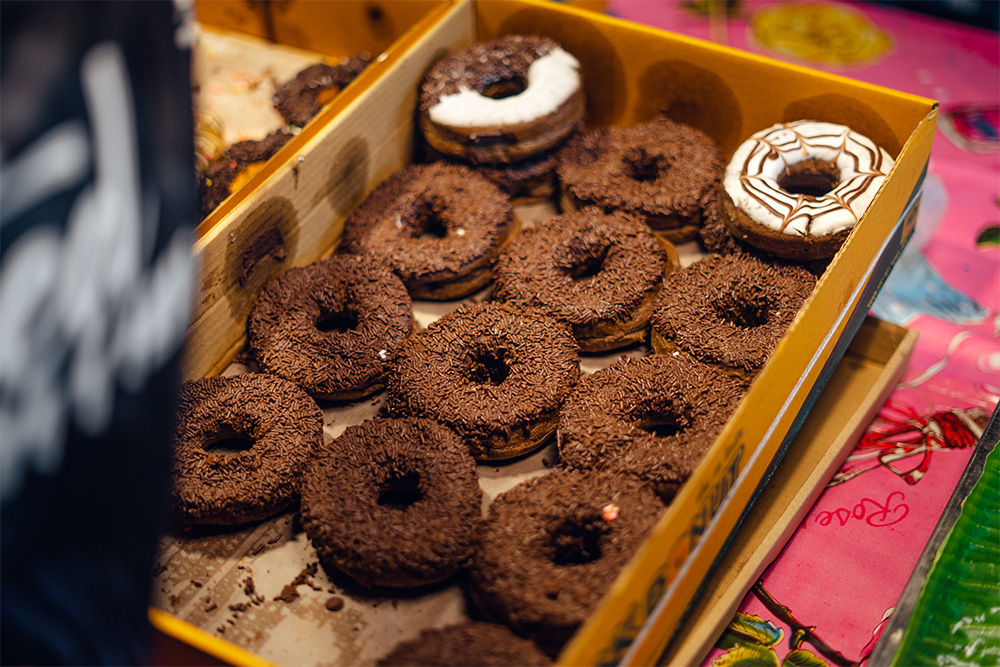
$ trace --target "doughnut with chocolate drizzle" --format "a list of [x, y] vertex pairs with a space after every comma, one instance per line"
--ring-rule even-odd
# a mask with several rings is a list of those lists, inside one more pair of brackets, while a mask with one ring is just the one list
[[894, 163], [889, 154], [866, 137], [844, 125], [810, 120], [801, 120], [789, 123], [780, 123], [756, 133], [738, 147], [727, 167], [719, 197], [720, 215], [734, 236], [771, 255], [796, 260], [812, 260], [832, 257], [872, 202]]

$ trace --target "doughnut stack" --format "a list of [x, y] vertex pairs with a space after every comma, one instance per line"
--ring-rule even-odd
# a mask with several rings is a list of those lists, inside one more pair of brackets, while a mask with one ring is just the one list
[[554, 188], [553, 175], [559, 148], [582, 127], [586, 105], [579, 61], [552, 38], [530, 35], [511, 35], [451, 52], [429, 68], [420, 84], [418, 106], [419, 126], [426, 141], [427, 156], [476, 167], [478, 171], [518, 201], [535, 201], [550, 198]]
[[[186, 389], [178, 424], [175, 505], [185, 521], [240, 524], [298, 504], [303, 526], [324, 568], [346, 574], [364, 588], [414, 588], [454, 580], [466, 585], [474, 622], [427, 632], [384, 657], [383, 664], [547, 664], [586, 619], [718, 436], [810, 293], [825, 266], [891, 166], [891, 157], [851, 130], [828, 123], [800, 122], [779, 125], [750, 137], [727, 164], [708, 135], [662, 116], [629, 127], [582, 130], [584, 95], [578, 61], [551, 38], [518, 35], [485, 42], [449, 54], [429, 68], [419, 88], [419, 123], [429, 151], [448, 158], [406, 167], [388, 177], [346, 218], [341, 248], [331, 258], [285, 272], [264, 286], [248, 318], [248, 355], [260, 371], [243, 391], [286, 389], [286, 399], [235, 400], [228, 380], [210, 378]], [[243, 513], [227, 498], [218, 512], [190, 500], [187, 475], [217, 476], [228, 460], [204, 450], [227, 429], [250, 441], [255, 456], [293, 448], [236, 403], [278, 403], [309, 427], [281, 472], [291, 494], [250, 502]], [[554, 438], [560, 461], [552, 469], [497, 496], [483, 515], [477, 465], [524, 460]], [[511, 201], [525, 195], [495, 176], [544, 158], [559, 187], [547, 194], [555, 214], [521, 229]], [[385, 390], [383, 411], [327, 443], [315, 433], [318, 405], [356, 401]], [[581, 371], [581, 357], [627, 351], [589, 375]], [[675, 244], [697, 242], [707, 254], [682, 268]], [[423, 328], [414, 325], [414, 300], [441, 314]]]

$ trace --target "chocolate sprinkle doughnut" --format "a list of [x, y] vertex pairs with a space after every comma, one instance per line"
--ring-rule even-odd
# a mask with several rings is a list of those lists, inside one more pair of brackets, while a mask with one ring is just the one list
[[567, 399], [560, 414], [557, 436], [561, 463], [571, 468], [608, 470], [632, 475], [652, 484], [659, 495], [668, 501], [693, 471], [713, 443], [744, 394], [747, 387], [738, 380], [689, 357], [655, 354], [639, 359], [626, 357], [582, 379]]
[[248, 140], [235, 143], [224, 150], [221, 156], [210, 164], [199, 177], [199, 188], [202, 217], [206, 217], [232, 193], [232, 186], [238, 175], [246, 170], [250, 164], [267, 161], [293, 137], [287, 130], [276, 130], [260, 140]]
[[464, 166], [442, 163], [409, 166], [395, 173], [377, 187], [351, 214], [345, 222], [342, 244], [346, 251], [370, 253], [399, 273], [413, 298], [444, 300], [461, 298], [486, 285], [493, 277], [492, 266], [500, 249], [517, 230], [509, 198], [493, 184]]
[[561, 203], [563, 211], [572, 211], [588, 205], [596, 205], [608, 211], [616, 210], [634, 213], [674, 244], [695, 239], [702, 223], [706, 206], [713, 205], [725, 166], [721, 153], [710, 137], [693, 128], [659, 116], [649, 122], [628, 127], [601, 129], [574, 137], [561, 152], [557, 173], [561, 189]]
[[530, 641], [515, 634], [505, 626], [478, 621], [469, 621], [446, 627], [423, 630], [416, 639], [400, 643], [376, 663], [381, 667], [465, 667], [474, 665], [481, 667], [506, 667], [510, 666], [543, 667], [551, 664], [551, 660]]
[[560, 215], [520, 233], [498, 260], [493, 298], [522, 307], [536, 308], [571, 325], [576, 339], [583, 352], [603, 352], [644, 340], [655, 297], [663, 282], [663, 277], [679, 265], [676, 251], [669, 242], [658, 240], [646, 225], [633, 216], [620, 213], [605, 214], [599, 209], [591, 207], [578, 212]]
[[343, 571], [364, 586], [410, 587], [439, 582], [455, 574], [471, 556], [481, 521], [481, 495], [475, 463], [461, 439], [446, 427], [427, 419], [375, 419], [348, 427], [332, 444], [317, 452], [304, 477], [300, 512], [303, 526], [323, 565]]
[[350, 57], [335, 65], [324, 63], [317, 63], [309, 66], [297, 73], [295, 77], [279, 86], [273, 96], [274, 107], [288, 124], [303, 127], [323, 108], [325, 91], [339, 92], [354, 80], [371, 62], [369, 53], [362, 53]]
[[[228, 377], [216, 376], [183, 383], [179, 390], [172, 456], [172, 502], [176, 515], [187, 524], [235, 525], [263, 519], [289, 507], [297, 501], [301, 476], [312, 453], [323, 444], [323, 415], [317, 404], [296, 385], [273, 375], [250, 373]], [[237, 448], [234, 453], [220, 453], [219, 447]]]
[[565, 469], [531, 479], [498, 496], [490, 506], [480, 544], [470, 567], [470, 596], [485, 615], [494, 617], [534, 640], [548, 654], [555, 655], [597, 605], [665, 508], [651, 488], [633, 477], [601, 471], [585, 471]]
[[404, 345], [388, 380], [386, 409], [390, 414], [423, 416], [446, 424], [462, 436], [476, 460], [509, 459], [536, 449], [553, 433], [558, 411], [566, 394], [579, 378], [579, 358], [576, 344], [567, 326], [547, 316], [498, 303], [483, 303], [447, 314], [412, 336]]
[[803, 267], [768, 263], [749, 255], [711, 255], [669, 275], [655, 305], [651, 323], [651, 339], [656, 352], [664, 354], [679, 350], [749, 381], [768, 359], [815, 285], [816, 278]]
[[332, 400], [353, 400], [382, 389], [387, 370], [403, 341], [413, 329], [411, 300], [399, 278], [372, 258], [361, 256], [337, 255], [305, 267], [294, 268], [266, 283], [248, 318], [248, 345], [262, 369], [296, 383], [318, 398]]

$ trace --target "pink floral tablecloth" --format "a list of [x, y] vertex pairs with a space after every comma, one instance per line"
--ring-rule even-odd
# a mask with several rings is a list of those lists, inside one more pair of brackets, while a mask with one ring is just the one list
[[890, 615], [1000, 395], [1000, 155], [997, 132], [1000, 113], [1000, 37], [996, 33], [882, 5], [862, 3], [725, 2], [661, 0], [611, 0], [606, 11], [623, 18], [939, 100], [941, 111], [916, 231], [873, 306], [873, 315], [918, 330], [921, 335], [903, 380], [778, 557], [745, 598], [729, 630], [705, 664], [852, 664], [865, 659]]

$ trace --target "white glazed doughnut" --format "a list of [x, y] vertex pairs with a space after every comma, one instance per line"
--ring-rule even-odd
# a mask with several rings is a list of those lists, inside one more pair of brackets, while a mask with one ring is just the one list
[[547, 37], [512, 35], [487, 42], [482, 42], [451, 53], [428, 70], [420, 88], [420, 124], [428, 143], [443, 154], [477, 163], [492, 164], [516, 162], [525, 159], [555, 146], [578, 127], [583, 117], [585, 106], [578, 61], [555, 41]]
[[[832, 256], [842, 241], [868, 208], [894, 163], [889, 154], [866, 137], [843, 125], [809, 120], [778, 124], [754, 134], [737, 149], [727, 167], [723, 181], [724, 197], [720, 198], [723, 217], [734, 235], [771, 254], [797, 259], [812, 259]], [[811, 186], [800, 189], [788, 185], [789, 180], [801, 183], [811, 181]]]

